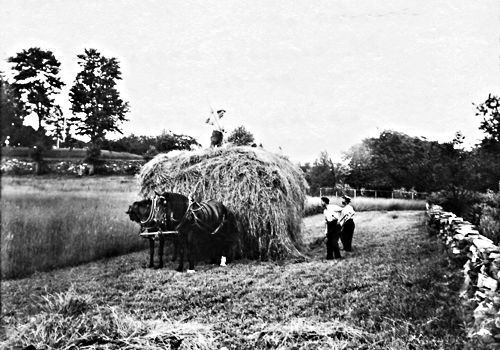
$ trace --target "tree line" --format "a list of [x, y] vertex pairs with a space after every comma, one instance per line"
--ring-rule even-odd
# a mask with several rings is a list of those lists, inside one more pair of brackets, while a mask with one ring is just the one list
[[[71, 116], [65, 117], [56, 99], [65, 83], [59, 78], [60, 63], [51, 51], [38, 48], [30, 48], [8, 58], [14, 72], [13, 82], [9, 82], [0, 71], [0, 81], [1, 143], [30, 147], [38, 165], [43, 161], [43, 151], [58, 142], [64, 147], [87, 147], [86, 162], [99, 165], [101, 149], [139, 154], [148, 159], [159, 153], [200, 147], [199, 143], [191, 136], [164, 131], [158, 136], [123, 136], [116, 140], [109, 140], [106, 136], [113, 133], [122, 134], [121, 127], [130, 111], [130, 103], [123, 101], [117, 88], [117, 83], [121, 79], [120, 62], [115, 58], [107, 58], [95, 49], [85, 49], [84, 53], [76, 56], [80, 67], [69, 93]], [[476, 116], [483, 118], [479, 128], [485, 133], [485, 138], [471, 149], [464, 148], [464, 136], [458, 131], [453, 141], [442, 143], [408, 135], [392, 130], [383, 130], [378, 137], [367, 138], [343, 152], [343, 163], [333, 163], [326, 151], [321, 152], [315, 162], [300, 165], [310, 186], [310, 195], [319, 195], [319, 187], [389, 190], [400, 189], [428, 192], [446, 191], [448, 197], [459, 206], [472, 192], [498, 188], [500, 179], [500, 98], [490, 94], [486, 100], [476, 106]], [[244, 126], [240, 126], [229, 135], [228, 142], [238, 145], [255, 145], [253, 136]], [[38, 119], [38, 129], [25, 125], [25, 118], [30, 115], [36, 115]], [[77, 136], [87, 136], [90, 142], [78, 141]]]
[[301, 166], [306, 175], [312, 195], [319, 195], [319, 187], [330, 187], [362, 189], [390, 190], [401, 189], [432, 193], [437, 193], [437, 200], [447, 205], [449, 210], [460, 213], [474, 200], [474, 193], [500, 189], [500, 98], [490, 94], [486, 100], [476, 106], [476, 116], [483, 118], [479, 129], [484, 132], [484, 139], [470, 149], [464, 148], [464, 136], [458, 131], [452, 141], [441, 143], [421, 137], [414, 137], [392, 130], [383, 130], [378, 137], [366, 138], [343, 153], [343, 163], [333, 163], [329, 157], [327, 151], [323, 151], [312, 165], [308, 163]]
[[[189, 149], [201, 146], [192, 136], [163, 131], [161, 135], [155, 137], [130, 135], [116, 140], [106, 139], [107, 135], [115, 133], [122, 134], [121, 126], [127, 120], [127, 115], [130, 111], [129, 102], [123, 101], [117, 88], [117, 82], [122, 79], [119, 61], [115, 57], [107, 58], [95, 49], [85, 49], [83, 54], [77, 55], [79, 69], [69, 93], [71, 116], [64, 116], [60, 106], [55, 99], [65, 84], [59, 76], [61, 64], [50, 50], [45, 50], [35, 47], [18, 53], [6, 60], [13, 65], [14, 77], [10, 83], [0, 71], [1, 144], [30, 147], [39, 173], [43, 158], [43, 151], [54, 146], [87, 148], [86, 162], [99, 165], [101, 150], [128, 152], [142, 155], [147, 159], [158, 153], [174, 150]], [[255, 137], [242, 125], [229, 135], [228, 141], [237, 145], [252, 145]], [[35, 115], [38, 120], [38, 129], [25, 124], [25, 119], [30, 115]], [[88, 137], [89, 142], [79, 141], [78, 136]]]

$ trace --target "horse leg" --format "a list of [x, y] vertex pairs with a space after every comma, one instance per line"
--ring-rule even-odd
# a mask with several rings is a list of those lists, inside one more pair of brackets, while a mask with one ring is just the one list
[[171, 262], [173, 262], [177, 259], [179, 246], [179, 242], [177, 238], [174, 238], [172, 241], [173, 245], [174, 253], [173, 251], [173, 256], [171, 260]]
[[183, 264], [184, 262], [184, 256], [186, 248], [185, 246], [186, 244], [183, 239], [179, 239], [178, 243], [179, 253], [179, 264], [176, 270], [176, 271], [181, 272], [183, 272], [184, 268]]
[[163, 268], [163, 259], [164, 245], [165, 241], [164, 237], [160, 236], [159, 239], [159, 268]]
[[195, 252], [196, 246], [194, 238], [193, 240], [194, 233], [190, 231], [189, 236], [187, 249], [188, 253], [188, 256], [189, 270], [195, 270], [196, 258], [196, 250]]
[[150, 238], [149, 237], [150, 249], [150, 259], [149, 268], [153, 268], [154, 266], [154, 239]]

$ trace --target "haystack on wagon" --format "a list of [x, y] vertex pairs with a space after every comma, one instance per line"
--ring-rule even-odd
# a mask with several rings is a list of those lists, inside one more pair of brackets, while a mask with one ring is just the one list
[[302, 243], [301, 228], [307, 184], [300, 168], [292, 163], [285, 157], [260, 148], [243, 146], [235, 146], [180, 152], [174, 155], [160, 154], [145, 165], [138, 176], [142, 197], [152, 198], [155, 192], [174, 192], [187, 196], [191, 194], [194, 201], [213, 199], [221, 201], [231, 212], [230, 218], [236, 239], [235, 248], [236, 257], [265, 260], [289, 257], [301, 257]]

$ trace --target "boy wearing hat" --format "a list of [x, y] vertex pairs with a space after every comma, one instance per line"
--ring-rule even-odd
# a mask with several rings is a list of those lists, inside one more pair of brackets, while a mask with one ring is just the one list
[[341, 256], [338, 242], [340, 237], [341, 231], [338, 221], [342, 208], [336, 205], [329, 205], [329, 198], [325, 197], [321, 197], [321, 204], [324, 210], [325, 224], [326, 224], [325, 233], [327, 237], [327, 260], [343, 258]]
[[342, 204], [344, 206], [340, 214], [340, 217], [338, 222], [341, 227], [341, 233], [340, 238], [343, 245], [345, 251], [350, 252], [352, 251], [352, 241], [355, 225], [353, 219], [355, 212], [352, 206], [350, 205], [351, 199], [349, 196], [343, 194], [342, 199], [343, 199]]
[[225, 110], [218, 110], [216, 115], [215, 115], [212, 110], [212, 117], [208, 118], [206, 122], [206, 123], [218, 127], [213, 131], [210, 141], [211, 139], [211, 143], [210, 148], [216, 147], [220, 147], [222, 145], [223, 139], [223, 132], [226, 132], [225, 131], [221, 123], [222, 118], [226, 112]]

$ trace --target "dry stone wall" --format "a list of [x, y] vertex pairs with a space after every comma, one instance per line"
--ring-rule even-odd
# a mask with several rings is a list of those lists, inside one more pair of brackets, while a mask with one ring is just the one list
[[500, 293], [499, 289], [500, 273], [500, 247], [496, 245], [489, 239], [481, 235], [477, 227], [452, 213], [443, 211], [440, 206], [428, 206], [427, 212], [429, 220], [428, 225], [431, 233], [437, 234], [446, 248], [447, 255], [453, 263], [463, 267], [464, 282], [460, 296], [463, 301], [465, 311], [470, 314], [467, 320], [469, 331], [469, 336], [476, 338], [488, 349], [500, 349]]

